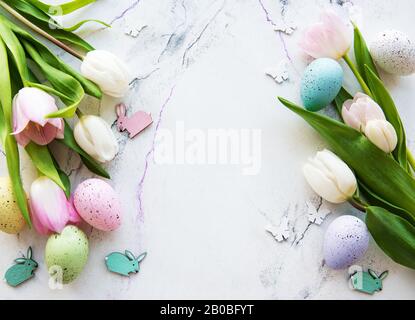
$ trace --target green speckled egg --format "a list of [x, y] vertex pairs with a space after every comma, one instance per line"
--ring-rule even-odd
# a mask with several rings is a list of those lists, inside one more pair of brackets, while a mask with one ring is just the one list
[[6, 177], [0, 177], [0, 230], [7, 233], [12, 234], [17, 234], [23, 229], [25, 225], [25, 221], [18, 206], [13, 194], [12, 185], [10, 178]]
[[301, 84], [301, 98], [306, 109], [310, 111], [317, 111], [323, 109], [333, 101], [341, 89], [343, 81], [343, 69], [337, 61], [327, 58], [315, 59], [311, 64], [309, 64], [304, 73]]
[[87, 261], [88, 255], [88, 240], [84, 232], [75, 226], [66, 226], [61, 234], [55, 234], [50, 236], [47, 242], [45, 252], [45, 261], [49, 271], [51, 267], [58, 267], [62, 268], [63, 274], [63, 283], [66, 284], [75, 280], [82, 271]]

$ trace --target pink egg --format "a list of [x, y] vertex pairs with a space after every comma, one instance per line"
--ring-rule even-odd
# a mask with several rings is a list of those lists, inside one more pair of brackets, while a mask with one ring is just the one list
[[95, 228], [104, 231], [112, 231], [118, 228], [121, 223], [121, 204], [117, 194], [111, 186], [103, 180], [97, 179], [89, 179], [79, 184], [74, 193], [74, 205], [80, 216], [89, 224]]

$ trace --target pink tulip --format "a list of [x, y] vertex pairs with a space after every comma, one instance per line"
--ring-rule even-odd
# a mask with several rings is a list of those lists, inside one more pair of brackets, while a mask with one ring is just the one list
[[351, 99], [345, 101], [342, 108], [342, 115], [344, 122], [348, 125], [361, 132], [365, 132], [366, 127], [367, 123], [371, 120], [386, 120], [384, 113], [380, 106], [368, 96], [362, 93], [357, 93], [352, 101]]
[[58, 110], [54, 98], [38, 88], [22, 88], [14, 98], [13, 103], [13, 126], [14, 134], [18, 143], [23, 146], [25, 146], [31, 141], [32, 141], [39, 145], [46, 145], [53, 141], [56, 138], [63, 139], [64, 135], [64, 124], [63, 120], [58, 118], [52, 119], [46, 119], [47, 115]]
[[300, 44], [302, 48], [306, 53], [315, 58], [331, 58], [337, 60], [345, 56], [351, 46], [352, 36], [352, 32], [348, 25], [332, 10], [329, 10], [322, 13], [321, 17], [321, 21], [314, 25], [313, 25], [305, 32]]
[[44, 176], [41, 176], [32, 183], [30, 190], [30, 197], [29, 201], [30, 207], [30, 211], [33, 224], [38, 233], [45, 235], [53, 233], [60, 233], [68, 223], [77, 224], [82, 220], [74, 208], [72, 201], [67, 199], [62, 189], [54, 182], [50, 179]]

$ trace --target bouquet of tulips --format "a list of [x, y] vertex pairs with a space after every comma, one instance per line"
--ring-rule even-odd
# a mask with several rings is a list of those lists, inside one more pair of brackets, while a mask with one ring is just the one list
[[[98, 50], [72, 32], [90, 20], [83, 21], [70, 28], [63, 28], [49, 13], [53, 7], [37, 0], [0, 0], [0, 98], [0, 141], [4, 148], [10, 180], [6, 180], [7, 188], [11, 189], [13, 206], [22, 214], [20, 219], [4, 212], [0, 215], [0, 230], [10, 233], [19, 233], [25, 225], [33, 226], [41, 234], [60, 233], [67, 224], [81, 221], [71, 201], [71, 188], [69, 176], [61, 169], [50, 148], [50, 143], [55, 140], [61, 143], [79, 155], [82, 161], [89, 170], [99, 176], [111, 178], [101, 164], [113, 159], [118, 151], [118, 143], [110, 127], [102, 118], [92, 115], [83, 115], [78, 107], [86, 94], [101, 100], [103, 93], [115, 97], [121, 97], [127, 92], [129, 85], [129, 78], [126, 66], [116, 56], [106, 51]], [[29, 202], [23, 187], [20, 170], [19, 152], [24, 148], [40, 175], [30, 186]], [[65, 63], [34, 36], [26, 30], [28, 29], [47, 39], [82, 61], [80, 73]], [[61, 16], [70, 13], [94, 1], [72, 1], [59, 6]], [[73, 130], [66, 120], [75, 116], [78, 117]]]
[[330, 58], [336, 60], [343, 59], [354, 73], [363, 92], [358, 92], [353, 96], [342, 87], [334, 100], [339, 120], [333, 119], [309, 109], [301, 107], [283, 98], [278, 98], [287, 108], [300, 116], [319, 133], [332, 151], [325, 150], [320, 152], [304, 166], [304, 175], [313, 190], [326, 200], [333, 203], [349, 202], [355, 207], [365, 213], [365, 221], [368, 229], [378, 246], [396, 262], [415, 270], [415, 161], [407, 146], [404, 127], [393, 100], [381, 79], [365, 41], [357, 26], [354, 25], [354, 52], [356, 63], [355, 65], [347, 55], [352, 42], [352, 30], [333, 12], [325, 12], [321, 22], [311, 27], [305, 34], [301, 46], [310, 55], [315, 58]]

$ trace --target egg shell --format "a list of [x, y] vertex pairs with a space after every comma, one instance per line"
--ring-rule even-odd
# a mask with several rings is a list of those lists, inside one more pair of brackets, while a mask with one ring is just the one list
[[301, 84], [301, 98], [306, 109], [310, 111], [317, 111], [323, 109], [333, 101], [339, 92], [342, 86], [344, 74], [342, 68], [338, 62], [332, 59], [326, 58], [315, 59], [312, 63], [310, 63], [304, 72]]
[[386, 30], [386, 31], [379, 33], [370, 46], [371, 55], [378, 66], [388, 73], [402, 76], [409, 75], [415, 72], [415, 45], [405, 33], [395, 30]]
[[334, 220], [329, 226], [326, 232], [324, 240], [324, 258], [327, 266], [334, 269], [342, 269], [351, 265], [361, 258], [364, 255], [368, 248], [370, 235], [364, 222], [358, 218], [350, 215], [344, 215]]
[[49, 271], [52, 271], [51, 267], [60, 267], [63, 272], [62, 279], [64, 284], [70, 283], [76, 279], [82, 271], [87, 261], [89, 251], [88, 246], [88, 240], [84, 232], [75, 226], [66, 226], [60, 234], [55, 234], [50, 236], [47, 242], [45, 252], [45, 261]]
[[25, 226], [25, 221], [15, 199], [10, 178], [6, 177], [0, 177], [0, 230], [6, 233], [12, 234], [16, 234], [20, 232]]
[[118, 195], [110, 185], [104, 181], [99, 179], [88, 179], [80, 184], [76, 189], [74, 193], [74, 206], [81, 217], [89, 224], [95, 228], [104, 231], [112, 231], [118, 228], [121, 224], [121, 204]]

